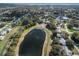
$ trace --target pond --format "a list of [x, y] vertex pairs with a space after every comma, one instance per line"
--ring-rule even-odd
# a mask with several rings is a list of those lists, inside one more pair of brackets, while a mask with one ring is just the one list
[[25, 37], [23, 41], [20, 46], [19, 51], [19, 55], [22, 56], [41, 56], [42, 54], [42, 50], [44, 42], [46, 35], [44, 31], [40, 29], [34, 29], [28, 33]]

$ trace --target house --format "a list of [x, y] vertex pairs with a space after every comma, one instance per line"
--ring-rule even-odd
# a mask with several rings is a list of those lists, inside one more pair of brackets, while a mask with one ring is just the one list
[[61, 31], [61, 27], [59, 25], [56, 30], [56, 32], [60, 33]]
[[66, 20], [70, 19], [66, 16], [59, 16], [55, 19], [58, 21], [63, 20], [61, 21]]
[[3, 29], [0, 33], [0, 40], [3, 40], [6, 34], [12, 30], [11, 28], [7, 28]]

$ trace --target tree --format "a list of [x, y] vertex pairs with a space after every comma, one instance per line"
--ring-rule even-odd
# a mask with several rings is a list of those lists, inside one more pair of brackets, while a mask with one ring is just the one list
[[29, 21], [25, 19], [25, 20], [22, 21], [22, 25], [28, 25], [29, 23]]
[[63, 54], [64, 50], [63, 50], [61, 45], [53, 45], [51, 50], [49, 54], [49, 56], [61, 56], [65, 54]]
[[66, 45], [71, 51], [74, 47], [74, 42], [70, 41], [72, 40], [67, 40], [66, 43]]
[[56, 36], [57, 38], [57, 32], [55, 31], [53, 31], [51, 37], [52, 41]]
[[56, 26], [54, 24], [50, 23], [48, 23], [46, 27], [47, 28], [51, 30], [55, 30], [56, 28]]
[[52, 21], [51, 19], [49, 24], [48, 22], [46, 28], [50, 29], [51, 30], [55, 30], [56, 28], [56, 20], [52, 19]]
[[71, 37], [72, 41], [73, 39], [75, 43], [79, 43], [79, 31], [75, 32], [74, 32]]
[[74, 27], [78, 28], [79, 26], [79, 20], [75, 19], [74, 19], [70, 20], [70, 22], [68, 24], [68, 28], [70, 28], [70, 29]]
[[67, 27], [70, 29], [72, 29], [73, 25], [72, 24], [68, 24]]
[[56, 44], [55, 45], [57, 44], [60, 45], [59, 38], [55, 38], [57, 39], [53, 39], [52, 45]]
[[63, 31], [62, 34], [63, 38], [65, 39], [69, 39], [69, 34], [67, 32]]
[[1, 25], [0, 23], [0, 28], [4, 27], [6, 25], [2, 23]]

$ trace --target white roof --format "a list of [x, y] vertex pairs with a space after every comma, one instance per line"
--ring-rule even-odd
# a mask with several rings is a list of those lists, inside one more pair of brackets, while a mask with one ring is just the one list
[[3, 40], [5, 36], [0, 36], [0, 40]]
[[2, 31], [1, 33], [0, 31], [1, 35], [5, 35], [7, 32], [6, 31]]
[[70, 19], [68, 17], [64, 16], [59, 16], [55, 19], [58, 20], [60, 20], [60, 18], [65, 19], [63, 20]]
[[62, 19], [70, 19], [68, 17], [64, 16], [63, 15]]
[[60, 38], [59, 42], [60, 40], [60, 44], [61, 43], [64, 45], [66, 45], [66, 42], [64, 38]]

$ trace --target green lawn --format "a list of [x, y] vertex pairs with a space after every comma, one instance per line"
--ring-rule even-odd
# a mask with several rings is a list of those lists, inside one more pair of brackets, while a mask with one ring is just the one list
[[78, 53], [78, 52], [75, 47], [72, 51], [73, 53], [77, 55]]
[[74, 29], [69, 29], [68, 27], [69, 32], [73, 32], [77, 30]]
[[0, 41], [0, 52], [4, 46], [6, 42], [6, 40], [2, 41]]
[[24, 30], [27, 32], [31, 29], [35, 28], [36, 26], [37, 25], [30, 27]]

